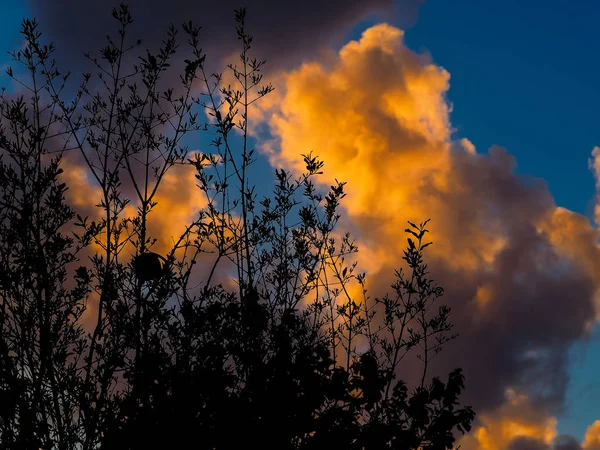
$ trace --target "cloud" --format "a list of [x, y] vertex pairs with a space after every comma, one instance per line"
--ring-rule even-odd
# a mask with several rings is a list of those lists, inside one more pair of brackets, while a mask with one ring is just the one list
[[583, 450], [596, 450], [600, 449], [600, 420], [597, 420], [591, 425], [587, 429], [582, 447]]
[[[195, 170], [192, 165], [177, 165], [168, 170], [162, 180], [154, 200], [156, 204], [148, 216], [147, 237], [157, 240], [151, 250], [164, 255], [171, 251], [181, 235], [185, 232], [186, 227], [194, 222], [198, 217], [198, 212], [207, 205], [206, 199], [201, 191], [196, 187]], [[67, 202], [83, 217], [88, 217], [90, 221], [98, 222], [103, 219], [104, 210], [96, 205], [102, 201], [102, 190], [96, 186], [92, 176], [83, 166], [80, 155], [71, 153], [63, 158], [61, 179], [68, 187], [66, 194]], [[120, 215], [121, 220], [134, 219], [138, 212], [139, 203], [134, 196], [133, 190], [130, 185], [128, 189], [123, 189], [123, 198], [130, 200]], [[198, 258], [198, 263], [193, 272], [194, 283], [206, 276], [207, 270], [212, 262], [212, 255], [202, 253]], [[83, 321], [86, 328], [91, 330], [95, 323], [97, 311], [98, 296], [92, 293]], [[125, 243], [119, 254], [120, 262], [126, 265], [133, 256], [135, 249], [131, 242], [126, 243], [127, 231], [123, 231], [120, 242]], [[89, 265], [86, 259], [96, 253], [103, 254], [102, 246], [95, 241], [79, 255], [82, 264]], [[223, 268], [214, 277], [221, 281], [228, 276], [227, 268]], [[97, 239], [102, 243], [106, 242], [105, 234], [101, 232]], [[176, 256], [182, 258], [184, 250], [180, 250]], [[81, 234], [80, 230], [73, 230]]]
[[595, 294], [599, 286], [600, 260], [597, 231], [585, 217], [556, 206], [544, 180], [515, 174], [516, 159], [497, 145], [480, 154], [468, 140], [452, 141], [451, 106], [446, 98], [451, 74], [433, 62], [429, 55], [414, 53], [403, 44], [404, 32], [385, 23], [366, 30], [359, 41], [350, 42], [336, 54], [308, 62], [279, 76], [274, 94], [258, 107], [261, 119], [268, 123], [272, 139], [262, 147], [273, 165], [302, 170], [302, 154], [312, 150], [326, 162], [323, 185], [332, 184], [335, 178], [348, 182], [347, 189], [345, 226], [352, 230], [363, 247], [368, 248], [368, 260], [361, 264], [369, 271], [371, 295], [382, 295], [392, 281], [393, 268], [400, 266], [407, 220], [416, 221], [432, 218], [430, 229], [435, 244], [429, 248], [427, 257], [433, 277], [446, 289], [445, 301], [453, 308], [453, 320], [461, 337], [446, 348], [433, 367], [442, 372], [456, 366], [464, 367], [467, 378], [466, 400], [482, 413], [494, 411], [504, 405], [506, 389], [515, 389], [550, 415], [561, 410], [567, 378], [566, 358], [569, 345], [588, 334], [596, 316]]
[[471, 433], [461, 438], [458, 442], [464, 450], [595, 450], [600, 448], [600, 421], [596, 421], [588, 427], [584, 440], [580, 443], [573, 437], [569, 435], [558, 435], [556, 429], [556, 418], [548, 416], [547, 411], [538, 409], [532, 404], [527, 396], [508, 390], [504, 404], [492, 413], [483, 414], [478, 419], [478, 424]]
[[549, 450], [553, 440], [557, 437], [556, 426], [556, 419], [548, 416], [547, 411], [536, 408], [525, 394], [520, 394], [509, 388], [505, 393], [504, 403], [495, 411], [481, 414], [478, 419], [478, 424], [471, 433], [460, 439], [460, 445], [467, 450]]
[[185, 231], [185, 227], [198, 218], [198, 211], [207, 206], [207, 202], [201, 191], [196, 187], [195, 170], [190, 164], [183, 166], [176, 166], [169, 170], [161, 181], [155, 200], [157, 205], [149, 217], [150, 232], [158, 238], [158, 250], [165, 252], [171, 249], [174, 243]]
[[[381, 13], [394, 14], [400, 23], [407, 24], [414, 22], [420, 5], [425, 0], [372, 0], [367, 2], [359, 0], [345, 0], [290, 2], [282, 2], [270, 0], [256, 0], [248, 4], [248, 24], [251, 34], [255, 35], [260, 58], [268, 58], [271, 67], [281, 67], [296, 63], [322, 46], [342, 39], [349, 28], [361, 20]], [[233, 10], [241, 6], [238, 1], [207, 1], [173, 0], [168, 3], [158, 0], [128, 0], [134, 17], [133, 36], [144, 39], [143, 47], [152, 49], [159, 45], [166, 29], [172, 23], [176, 25], [191, 20], [203, 26], [203, 46], [212, 60], [237, 50], [233, 17]], [[70, 60], [76, 59], [82, 52], [95, 50], [104, 44], [104, 35], [116, 29], [110, 13], [113, 6], [120, 2], [64, 0], [49, 2], [41, 0], [28, 0], [29, 10], [41, 23], [43, 31], [57, 43], [58, 50]]]
[[553, 445], [554, 450], [580, 450], [581, 446], [579, 442], [573, 437], [568, 435], [560, 435], [555, 438]]

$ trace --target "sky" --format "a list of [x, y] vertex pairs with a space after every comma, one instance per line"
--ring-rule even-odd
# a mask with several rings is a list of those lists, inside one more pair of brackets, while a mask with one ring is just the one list
[[[259, 123], [268, 130], [268, 137], [257, 141], [262, 170], [283, 166], [296, 169], [306, 148], [313, 148], [326, 162], [325, 184], [336, 178], [349, 181], [344, 224], [355, 232], [364, 255], [363, 266], [376, 285], [389, 286], [391, 269], [399, 262], [405, 221], [432, 218], [432, 271], [444, 285], [460, 336], [437, 366], [442, 371], [459, 363], [467, 375], [467, 398], [479, 414], [474, 431], [460, 442], [465, 450], [600, 449], [600, 389], [596, 381], [600, 368], [600, 335], [597, 293], [600, 286], [600, 254], [597, 211], [600, 158], [591, 154], [600, 141], [598, 124], [600, 45], [597, 34], [600, 4], [584, 1], [402, 0], [307, 2], [294, 3], [290, 14], [280, 2], [247, 1], [257, 50], [270, 61], [268, 75], [277, 89], [256, 110]], [[59, 62], [78, 67], [81, 53], [101, 41], [110, 18], [107, 2], [62, 0], [52, 2], [4, 0], [0, 31], [0, 51], [19, 47], [18, 25], [23, 16], [37, 17], [43, 30], [57, 43]], [[159, 42], [161, 21], [195, 18], [198, 1], [173, 0], [165, 12], [161, 1], [130, 1], [146, 45]], [[230, 12], [236, 5], [226, 1], [204, 7], [197, 20], [208, 27], [207, 53], [229, 54]], [[176, 199], [168, 194], [163, 200], [184, 209], [198, 207], [192, 198]], [[0, 66], [9, 62], [0, 55]]]

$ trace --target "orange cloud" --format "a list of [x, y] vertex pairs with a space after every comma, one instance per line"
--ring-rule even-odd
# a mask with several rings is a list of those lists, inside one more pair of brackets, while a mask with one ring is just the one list
[[[449, 72], [433, 63], [430, 55], [414, 53], [403, 44], [403, 31], [383, 23], [366, 30], [359, 40], [348, 43], [339, 51], [277, 76], [275, 93], [265, 99], [252, 114], [268, 124], [272, 138], [261, 146], [273, 166], [302, 171], [302, 155], [312, 151], [325, 161], [324, 187], [338, 180], [347, 181], [344, 226], [352, 229], [363, 252], [359, 254], [359, 269], [368, 271], [372, 295], [382, 294], [391, 283], [392, 268], [400, 267], [407, 220], [416, 221], [432, 218], [430, 227], [434, 244], [427, 252], [432, 274], [446, 290], [445, 301], [453, 307], [453, 320], [460, 335], [458, 342], [447, 347], [436, 367], [442, 371], [458, 366], [464, 367], [468, 386], [465, 399], [490, 420], [478, 438], [492, 449], [497, 438], [504, 445], [518, 436], [540, 439], [547, 444], [555, 435], [552, 412], [562, 401], [566, 384], [566, 352], [570, 344], [589, 333], [596, 314], [595, 294], [600, 286], [600, 254], [597, 231], [585, 217], [557, 207], [544, 181], [514, 174], [516, 159], [501, 147], [493, 146], [486, 155], [478, 152], [469, 140], [452, 141], [451, 108], [446, 98], [450, 77]], [[513, 390], [549, 408], [530, 421], [511, 421], [518, 408], [506, 405], [505, 392]]]
[[[190, 165], [172, 167], [165, 175], [154, 199], [157, 204], [148, 216], [148, 235], [158, 240], [152, 250], [164, 254], [173, 249], [173, 244], [177, 241], [187, 226], [197, 219], [199, 210], [206, 206], [206, 200], [201, 191], [196, 187], [195, 169]], [[80, 215], [96, 221], [101, 220], [104, 214], [103, 209], [93, 205], [99, 204], [102, 198], [102, 192], [84, 166], [74, 158], [65, 158], [62, 162], [63, 171], [61, 178], [69, 188], [66, 193], [67, 201]], [[95, 325], [99, 295], [93, 292], [88, 299], [87, 308], [83, 318], [84, 326], [91, 331]], [[119, 256], [121, 262], [127, 263], [134, 251], [133, 245], [126, 243], [127, 237], [124, 232], [120, 241], [125, 243]], [[84, 254], [103, 253], [102, 244], [106, 243], [106, 236], [101, 232], [97, 242], [93, 242]], [[121, 219], [133, 219], [137, 214], [137, 202], [130, 202], [121, 214]], [[124, 183], [123, 197], [127, 195], [127, 183]], [[86, 264], [86, 257], [81, 254], [80, 259], [82, 264]]]
[[589, 426], [586, 432], [584, 440], [582, 444], [582, 450], [600, 450], [600, 420], [596, 420], [593, 424]]
[[[366, 31], [360, 41], [351, 42], [344, 47], [331, 67], [316, 63], [309, 63], [283, 76], [285, 94], [266, 102], [264, 115], [278, 139], [279, 150], [271, 153], [272, 165], [291, 166], [301, 171], [302, 158], [300, 154], [313, 149], [326, 163], [326, 182], [332, 182], [336, 178], [348, 181], [348, 200], [345, 205], [351, 217], [371, 221], [378, 234], [386, 235], [393, 248], [386, 247], [384, 253], [399, 252], [404, 244], [401, 233], [407, 220], [419, 220], [432, 215], [438, 244], [434, 250], [444, 254], [453, 251], [456, 264], [467, 270], [489, 263], [503, 244], [503, 238], [481, 227], [475, 232], [472, 222], [464, 225], [470, 228], [459, 233], [470, 237], [459, 242], [443, 235], [457, 230], [443, 228], [460, 211], [454, 211], [429, 192], [433, 189], [441, 193], [462, 191], [466, 188], [452, 179], [452, 151], [461, 151], [475, 156], [474, 146], [465, 139], [460, 150], [452, 149], [450, 138], [452, 132], [445, 94], [449, 87], [449, 73], [434, 65], [427, 56], [413, 53], [402, 44], [403, 31], [383, 23]], [[459, 245], [449, 247], [453, 242]]]
[[[148, 217], [148, 229], [149, 235], [157, 239], [155, 251], [165, 252], [171, 249], [173, 244], [185, 230], [185, 227], [197, 218], [199, 210], [206, 206], [206, 199], [200, 190], [196, 187], [195, 170], [192, 165], [179, 165], [171, 168], [165, 175], [154, 199], [158, 203]], [[91, 220], [100, 220], [103, 216], [103, 210], [95, 205], [100, 203], [102, 196], [102, 190], [95, 185], [94, 181], [86, 168], [76, 162], [67, 158], [62, 161], [63, 171], [62, 178], [69, 188], [66, 195], [69, 204], [82, 216], [89, 216]], [[137, 213], [137, 201], [132, 201], [125, 208], [121, 216], [124, 219], [133, 219]], [[123, 256], [130, 255], [133, 250], [130, 246], [125, 246]], [[101, 251], [101, 246], [93, 244], [93, 251]], [[122, 195], [127, 196], [126, 189]], [[101, 242], [103, 236], [99, 236]]]
[[196, 187], [195, 170], [192, 165], [174, 166], [163, 178], [155, 198], [157, 205], [149, 216], [149, 233], [157, 238], [157, 251], [165, 252], [171, 249], [174, 243], [181, 235], [185, 231], [185, 227], [197, 219], [199, 211], [207, 205], [206, 199], [202, 192]]
[[478, 419], [479, 424], [472, 432], [461, 439], [458, 443], [466, 450], [503, 450], [511, 447], [511, 443], [518, 439], [529, 439], [550, 445], [557, 435], [556, 426], [557, 422], [554, 417], [549, 417], [545, 411], [541, 411], [532, 404], [527, 396], [508, 389], [505, 396], [505, 403], [494, 412], [480, 415]]

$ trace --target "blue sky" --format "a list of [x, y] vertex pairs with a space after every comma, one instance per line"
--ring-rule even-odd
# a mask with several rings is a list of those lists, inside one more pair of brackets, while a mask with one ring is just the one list
[[19, 42], [19, 32], [22, 18], [27, 15], [27, 9], [23, 3], [23, 2], [16, 0], [6, 0], [2, 2], [2, 27], [0, 27], [0, 39], [4, 48], [11, 48], [6, 46], [14, 45]]
[[[411, 49], [430, 52], [434, 62], [449, 71], [451, 76], [448, 98], [455, 106], [451, 116], [456, 138], [465, 137], [474, 143], [479, 152], [486, 152], [491, 145], [503, 146], [516, 157], [519, 173], [540, 177], [546, 181], [558, 205], [591, 217], [595, 193], [594, 180], [588, 168], [588, 160], [593, 147], [600, 144], [599, 110], [600, 41], [598, 34], [600, 3], [591, 1], [541, 0], [520, 1], [428, 0], [420, 9], [418, 21], [406, 31], [406, 43]], [[571, 381], [567, 396], [567, 410], [559, 419], [559, 430], [581, 439], [588, 424], [600, 418], [597, 406], [600, 400], [600, 390], [595, 386], [600, 367], [600, 334], [596, 332], [590, 345], [581, 345], [572, 351]], [[3, 0], [0, 32], [0, 51], [18, 47], [20, 19], [28, 12], [21, 1]], [[361, 32], [378, 20], [364, 20], [348, 33], [348, 39], [357, 39]], [[0, 66], [8, 62], [4, 52], [0, 58]]]
[[2, 14], [0, 30], [0, 42], [2, 47], [0, 58], [0, 64], [6, 64], [8, 57], [5, 52], [19, 46], [20, 40], [20, 36], [19, 32], [21, 27], [21, 20], [28, 15], [27, 10], [22, 1], [14, 0], [4, 0], [2, 3]]

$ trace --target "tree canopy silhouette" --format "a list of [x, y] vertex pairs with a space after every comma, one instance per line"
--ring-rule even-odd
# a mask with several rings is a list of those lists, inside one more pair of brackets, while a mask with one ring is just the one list
[[[451, 449], [457, 432], [469, 431], [475, 413], [458, 402], [465, 381], [459, 368], [443, 381], [428, 374], [428, 363], [451, 338], [450, 309], [438, 303], [444, 291], [429, 279], [425, 259], [427, 223], [409, 223], [407, 246], [390, 295], [373, 299], [367, 294], [368, 281], [354, 257], [358, 250], [350, 235], [336, 231], [346, 183], [339, 182], [323, 192], [317, 185], [324, 163], [310, 153], [304, 155], [305, 171], [301, 175], [277, 168], [272, 196], [259, 199], [250, 178], [255, 156], [249, 126], [252, 105], [274, 89], [262, 81], [262, 61], [251, 57], [252, 37], [246, 32], [244, 8], [235, 12], [236, 32], [241, 45], [238, 63], [229, 65], [227, 74], [209, 74], [201, 46], [200, 27], [190, 22], [169, 29], [160, 49], [145, 49], [127, 33], [133, 20], [127, 5], [112, 10], [118, 29], [97, 56], [86, 55], [94, 68], [74, 90], [69, 73], [60, 72], [53, 58], [54, 45], [44, 43], [35, 20], [23, 20], [24, 48], [11, 54], [16, 66], [7, 70], [19, 92], [2, 92], [0, 111], [0, 443], [6, 449], [243, 448], [253, 446], [282, 449]], [[194, 170], [196, 185], [188, 186], [203, 195], [204, 206], [171, 242], [160, 241], [151, 225], [160, 212], [158, 200], [167, 172]], [[89, 204], [67, 202], [70, 174], [82, 167], [97, 198], [86, 198]], [[411, 351], [423, 362], [422, 375], [411, 385], [397, 378], [398, 366]], [[187, 146], [199, 132], [213, 136], [211, 152], [190, 152]]]

